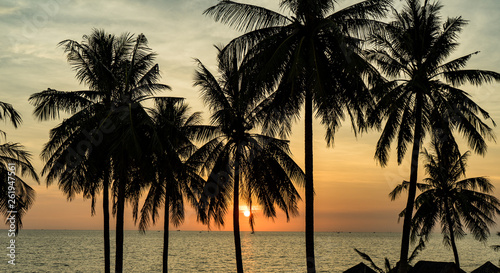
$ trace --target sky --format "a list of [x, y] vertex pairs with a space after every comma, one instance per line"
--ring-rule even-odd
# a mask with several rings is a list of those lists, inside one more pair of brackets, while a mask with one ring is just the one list
[[[170, 85], [173, 91], [158, 95], [184, 96], [194, 112], [203, 110], [206, 123], [210, 114], [200, 98], [199, 90], [193, 86], [193, 77], [196, 66], [194, 59], [198, 58], [215, 73], [216, 45], [225, 44], [240, 33], [203, 15], [204, 10], [218, 2], [214, 0], [145, 0], [141, 1], [117, 0], [104, 1], [90, 0], [1, 0], [0, 5], [0, 75], [0, 101], [11, 103], [23, 116], [23, 125], [17, 129], [6, 123], [0, 123], [0, 128], [7, 133], [7, 141], [22, 143], [33, 155], [33, 164], [39, 173], [44, 165], [39, 155], [43, 145], [48, 141], [50, 128], [56, 126], [61, 120], [39, 122], [32, 117], [33, 108], [27, 100], [31, 94], [50, 88], [61, 90], [82, 90], [86, 87], [79, 84], [58, 43], [66, 39], [81, 41], [83, 35], [90, 34], [93, 28], [99, 28], [118, 35], [122, 33], [145, 34], [151, 47], [156, 53], [162, 76], [161, 82]], [[399, 232], [403, 223], [398, 223], [398, 214], [405, 205], [405, 197], [391, 203], [388, 194], [396, 185], [409, 178], [409, 154], [399, 167], [393, 152], [387, 167], [383, 168], [373, 159], [375, 147], [380, 132], [371, 131], [356, 138], [347, 121], [337, 134], [334, 146], [329, 148], [324, 139], [325, 131], [316, 120], [314, 129], [315, 231], [390, 232]], [[461, 45], [451, 57], [457, 57], [476, 51], [482, 51], [469, 62], [468, 67], [500, 71], [500, 0], [443, 0], [442, 17], [461, 16], [470, 21], [459, 38]], [[91, 216], [90, 201], [79, 196], [69, 202], [55, 184], [47, 186], [43, 177], [39, 185], [33, 180], [26, 179], [37, 192], [35, 204], [23, 220], [25, 229], [102, 229], [102, 207], [98, 198], [96, 215]], [[469, 161], [467, 177], [488, 176], [496, 188], [500, 188], [500, 145], [490, 141], [487, 156], [472, 155]], [[465, 87], [475, 101], [490, 113], [493, 119], [500, 123], [500, 84], [495, 83], [478, 88], [469, 86]], [[300, 215], [288, 221], [281, 212], [275, 220], [269, 220], [256, 210], [256, 231], [304, 231], [304, 202], [299, 205]], [[300, 166], [304, 166], [304, 139], [303, 122], [299, 121], [294, 126], [290, 140], [293, 157]], [[207, 230], [206, 226], [198, 224], [193, 209], [187, 209], [185, 223], [174, 229], [191, 230]], [[279, 1], [248, 0], [244, 3], [255, 4], [279, 11]], [[125, 229], [136, 230], [131, 212], [127, 209]], [[231, 230], [231, 212], [227, 212], [225, 230]], [[353, 0], [345, 0], [338, 3], [341, 7], [357, 2]], [[242, 213], [242, 230], [250, 230]], [[402, 1], [395, 0], [397, 10], [402, 6]], [[468, 150], [466, 143], [462, 141], [461, 150]], [[159, 224], [151, 230], [162, 229], [163, 224]], [[493, 130], [498, 137], [500, 131], [498, 127]], [[419, 180], [425, 175], [421, 168]], [[498, 189], [494, 196], [500, 197]]]

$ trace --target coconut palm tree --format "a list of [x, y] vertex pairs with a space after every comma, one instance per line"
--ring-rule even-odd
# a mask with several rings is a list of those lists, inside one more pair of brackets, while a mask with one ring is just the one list
[[461, 132], [474, 152], [484, 155], [486, 151], [486, 140], [494, 140], [494, 132], [483, 120], [491, 120], [489, 114], [477, 105], [461, 87], [467, 83], [478, 86], [500, 79], [500, 74], [490, 71], [465, 69], [467, 62], [476, 52], [449, 61], [445, 60], [458, 46], [458, 35], [466, 23], [461, 17], [449, 18], [443, 23], [440, 18], [441, 4], [426, 1], [422, 4], [419, 0], [407, 0], [405, 8], [400, 12], [394, 11], [395, 20], [373, 34], [370, 40], [375, 49], [367, 50], [367, 57], [376, 64], [387, 77], [388, 81], [373, 90], [378, 97], [378, 102], [369, 115], [369, 123], [383, 129], [376, 147], [375, 158], [383, 166], [387, 165], [391, 142], [397, 141], [397, 162], [401, 164], [409, 146], [412, 145], [411, 169], [407, 202], [403, 226], [400, 260], [402, 264], [399, 272], [406, 272], [412, 215], [417, 185], [418, 161], [421, 146], [427, 133], [432, 129], [442, 140], [450, 140], [456, 146], [453, 132]]
[[288, 220], [290, 215], [298, 214], [297, 203], [300, 197], [292, 182], [301, 183], [303, 179], [303, 173], [299, 166], [291, 159], [287, 141], [282, 140], [252, 132], [258, 128], [261, 109], [266, 100], [253, 86], [256, 82], [249, 71], [243, 71], [237, 60], [233, 58], [227, 59], [219, 52], [218, 63], [220, 78], [218, 79], [198, 60], [199, 67], [196, 72], [195, 85], [201, 88], [201, 96], [212, 112], [211, 121], [213, 125], [218, 127], [221, 133], [206, 143], [191, 156], [187, 163], [197, 167], [202, 173], [208, 175], [207, 183], [199, 206], [204, 212], [200, 217], [202, 222], [209, 224], [212, 219], [219, 225], [224, 225], [224, 215], [228, 208], [228, 204], [232, 197], [233, 205], [233, 227], [236, 257], [237, 272], [243, 272], [243, 267], [241, 251], [239, 220], [240, 211], [239, 207], [240, 197], [251, 197], [262, 207], [264, 215], [268, 217], [276, 217], [276, 207], [284, 211]]
[[[51, 89], [31, 95], [30, 100], [35, 106], [34, 114], [41, 120], [58, 118], [61, 112], [72, 115], [51, 131], [51, 138], [42, 151], [42, 156], [47, 163], [42, 173], [47, 173], [47, 184], [59, 179], [60, 186], [70, 198], [84, 191], [84, 196], [94, 199], [100, 188], [103, 189], [105, 262], [105, 273], [110, 271], [109, 246], [109, 204], [108, 193], [111, 180], [116, 174], [114, 167], [118, 166], [118, 159], [113, 159], [111, 147], [116, 147], [117, 142], [116, 135], [133, 106], [136, 108], [144, 98], [162, 89], [169, 89], [166, 85], [158, 84], [159, 74], [158, 66], [153, 63], [155, 55], [147, 46], [147, 41], [143, 35], [134, 36], [129, 34], [124, 34], [118, 37], [96, 29], [90, 36], [84, 35], [82, 43], [67, 39], [59, 44], [64, 47], [69, 62], [76, 71], [76, 77], [80, 82], [88, 86], [89, 90], [81, 91], [59, 91]], [[123, 259], [123, 229], [117, 228], [117, 250], [115, 271], [121, 272]], [[122, 206], [118, 206], [117, 226], [122, 226]], [[112, 185], [121, 184], [116, 179]], [[124, 194], [122, 190], [120, 197], [121, 202]]]
[[[424, 150], [425, 169], [428, 176], [422, 183], [417, 184], [418, 189], [423, 192], [415, 199], [415, 214], [412, 220], [412, 239], [419, 235], [427, 239], [435, 225], [440, 221], [441, 231], [444, 236], [443, 243], [452, 248], [456, 264], [460, 267], [459, 257], [455, 239], [461, 239], [466, 234], [464, 228], [469, 230], [476, 240], [485, 242], [489, 235], [489, 226], [495, 224], [494, 219], [495, 215], [500, 213], [500, 200], [491, 194], [494, 187], [487, 178], [483, 177], [468, 178], [461, 180], [465, 175], [466, 164], [470, 151], [460, 155], [456, 147], [449, 142], [434, 138], [432, 142], [432, 152]], [[406, 182], [396, 187], [390, 195], [393, 200], [404, 190], [408, 190], [410, 184]]]
[[169, 225], [170, 219], [176, 227], [184, 221], [184, 198], [191, 202], [195, 208], [199, 207], [197, 202], [205, 184], [203, 179], [196, 174], [196, 170], [184, 163], [196, 149], [194, 141], [204, 141], [217, 128], [201, 125], [201, 113], [188, 114], [188, 107], [182, 98], [167, 98], [156, 102], [156, 107], [152, 109], [150, 114], [154, 123], [154, 131], [159, 142], [158, 149], [152, 156], [152, 160], [148, 161], [152, 163], [155, 176], [151, 182], [148, 194], [141, 210], [139, 228], [144, 232], [152, 221], [154, 225], [158, 216], [158, 211], [163, 203], [164, 209], [164, 234], [163, 257], [163, 272], [168, 272]]
[[[0, 178], [2, 179], [0, 185], [0, 212], [5, 216], [7, 225], [14, 224], [14, 230], [8, 232], [14, 232], [17, 234], [23, 225], [23, 217], [33, 204], [35, 197], [35, 191], [21, 178], [29, 176], [39, 183], [39, 178], [31, 163], [31, 154], [25, 150], [24, 146], [17, 143], [7, 142], [0, 144]], [[15, 110], [11, 104], [0, 101], [0, 120], [8, 120], [16, 129], [22, 121], [20, 114]], [[6, 133], [0, 129], [0, 138], [6, 139]], [[12, 215], [15, 216], [15, 222], [12, 224], [8, 218]]]
[[[81, 154], [72, 166], [64, 166], [73, 161], [64, 158], [63, 153], [70, 157], [68, 152], [70, 148], [76, 153], [75, 145], [84, 141], [89, 141], [94, 145], [102, 145], [102, 132], [100, 128], [106, 109], [110, 109], [113, 93], [117, 91], [118, 80], [117, 75], [126, 53], [130, 46], [131, 38], [128, 34], [120, 37], [108, 34], [104, 30], [94, 29], [90, 36], [85, 35], [82, 42], [71, 40], [65, 40], [58, 44], [64, 47], [68, 61], [77, 72], [76, 76], [80, 83], [86, 84], [90, 90], [80, 91], [58, 91], [50, 88], [45, 91], [34, 94], [28, 99], [35, 107], [34, 114], [40, 121], [59, 118], [61, 112], [72, 115], [51, 131], [51, 138], [42, 151], [42, 158], [47, 162], [41, 174], [47, 174], [47, 185], [59, 179], [59, 183], [69, 199], [87, 189], [85, 197], [94, 199], [100, 186], [87, 184], [93, 182], [102, 183], [103, 207], [105, 272], [110, 272], [109, 206], [109, 193], [110, 158], [102, 155], [94, 157], [102, 159], [102, 162], [96, 162], [95, 166], [101, 166], [100, 171], [86, 172], [88, 166], [80, 165], [80, 171], [77, 170], [78, 163], [84, 163]], [[96, 210], [92, 201], [92, 214]], [[89, 138], [84, 139], [84, 130]], [[59, 163], [57, 159], [56, 152], [59, 154]]]
[[326, 138], [328, 145], [332, 143], [335, 134], [346, 114], [351, 118], [355, 131], [363, 124], [363, 109], [370, 100], [363, 79], [376, 79], [379, 74], [359, 56], [361, 42], [359, 34], [379, 24], [372, 19], [380, 18], [384, 15], [391, 1], [387, 0], [366, 0], [342, 9], [337, 9], [336, 1], [328, 0], [281, 0], [280, 5], [291, 17], [261, 7], [224, 0], [204, 12], [217, 20], [247, 32], [229, 43], [224, 53], [228, 55], [245, 56], [244, 66], [251, 70], [260, 71], [258, 81], [263, 89], [271, 93], [274, 102], [267, 108], [268, 116], [263, 128], [270, 133], [281, 133], [283, 137], [290, 132], [291, 125], [299, 116], [302, 106], [305, 108], [305, 201], [306, 205], [305, 218], [307, 268], [308, 272], [315, 272], [314, 237], [313, 134], [313, 115], [315, 110], [327, 129]]

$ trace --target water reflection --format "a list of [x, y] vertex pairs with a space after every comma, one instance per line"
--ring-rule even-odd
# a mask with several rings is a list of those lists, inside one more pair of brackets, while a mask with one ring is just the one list
[[255, 253], [254, 238], [257, 234], [252, 234], [249, 232], [243, 232], [241, 233], [242, 239], [242, 254], [244, 266], [246, 272], [254, 272], [256, 267], [255, 257]]

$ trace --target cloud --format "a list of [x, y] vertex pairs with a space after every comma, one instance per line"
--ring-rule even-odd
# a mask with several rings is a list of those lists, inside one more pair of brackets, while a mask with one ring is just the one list
[[[171, 85], [174, 90], [165, 94], [185, 97], [194, 111], [204, 111], [207, 118], [208, 112], [199, 98], [199, 90], [193, 86], [193, 75], [196, 65], [192, 58], [198, 58], [211, 69], [215, 67], [216, 53], [213, 44], [225, 44], [240, 33], [202, 14], [205, 9], [217, 3], [217, 0], [146, 0], [142, 1], [122, 0], [101, 1], [49, 0], [5, 0], [0, 3], [0, 27], [3, 31], [0, 41], [0, 100], [12, 103], [23, 115], [24, 122], [22, 128], [15, 130], [8, 126], [2, 126], [11, 141], [21, 142], [33, 153], [37, 170], [43, 165], [38, 156], [42, 146], [48, 139], [48, 131], [62, 120], [39, 123], [32, 118], [33, 107], [27, 103], [28, 97], [49, 87], [61, 90], [80, 90], [85, 88], [78, 84], [61, 48], [56, 45], [65, 38], [79, 41], [95, 27], [104, 29], [110, 33], [119, 34], [125, 32], [146, 34], [150, 47], [159, 54], [157, 58], [163, 77], [162, 82]], [[358, 189], [351, 196], [358, 195], [362, 188], [370, 187], [367, 196], [377, 190], [377, 196], [372, 196], [375, 203], [394, 205], [386, 198], [389, 188], [409, 175], [407, 166], [398, 166], [392, 156], [389, 168], [382, 169], [373, 161], [374, 146], [381, 133], [371, 132], [355, 141], [347, 122], [336, 138], [336, 147], [327, 149], [323, 138], [324, 132], [320, 124], [315, 122], [315, 151], [316, 191], [320, 200], [346, 197], [346, 207], [356, 200], [344, 194], [350, 189]], [[472, 1], [462, 0], [443, 0], [443, 17], [462, 15], [470, 21], [459, 38], [461, 45], [453, 56], [457, 57], [478, 50], [482, 51], [472, 59], [469, 67], [496, 70], [500, 61], [500, 53], [498, 49], [500, 28], [499, 19], [500, 2], [493, 0]], [[476, 101], [493, 115], [496, 121], [500, 121], [500, 84], [492, 84], [480, 88], [466, 87]], [[491, 144], [492, 148], [485, 158], [475, 156], [471, 158], [471, 166], [487, 166], [491, 168], [478, 169], [477, 174], [498, 178], [498, 172], [494, 169], [500, 157], [499, 145]], [[298, 123], [294, 128], [291, 144], [296, 159], [300, 165], [303, 160], [303, 123]], [[36, 214], [41, 215], [52, 207], [43, 204], [52, 198], [56, 187], [47, 190], [37, 186], [38, 193]], [[246, 2], [279, 11], [279, 1], [257, 0]], [[360, 1], [355, 0], [339, 1], [340, 8]], [[88, 212], [88, 202], [81, 211]], [[404, 1], [394, 1], [400, 6]], [[37, 227], [34, 222], [29, 228]], [[354, 181], [358, 184], [347, 184]], [[63, 199], [60, 204], [67, 202]]]

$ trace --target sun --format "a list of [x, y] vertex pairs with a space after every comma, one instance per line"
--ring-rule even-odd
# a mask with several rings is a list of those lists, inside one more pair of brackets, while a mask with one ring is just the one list
[[243, 213], [245, 217], [249, 217], [251, 213], [251, 212], [247, 210], [246, 209]]

